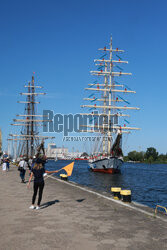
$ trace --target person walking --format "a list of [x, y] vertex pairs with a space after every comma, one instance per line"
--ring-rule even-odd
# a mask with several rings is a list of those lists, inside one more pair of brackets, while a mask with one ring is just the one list
[[9, 171], [10, 167], [10, 162], [9, 158], [7, 158], [6, 163], [6, 170]]
[[25, 176], [26, 170], [28, 166], [28, 165], [25, 159], [22, 159], [19, 163], [20, 174], [21, 182], [24, 183], [25, 183]]
[[33, 158], [31, 156], [28, 161], [28, 162], [29, 176], [31, 173], [33, 161]]
[[31, 209], [35, 209], [35, 202], [38, 191], [39, 190], [37, 206], [36, 207], [37, 210], [40, 209], [40, 205], [42, 198], [44, 186], [45, 185], [44, 181], [44, 177], [45, 173], [55, 173], [59, 171], [49, 171], [45, 170], [45, 164], [46, 160], [38, 158], [39, 159], [36, 159], [34, 166], [32, 168], [32, 172], [30, 176], [29, 181], [27, 185], [28, 189], [30, 187], [30, 183], [33, 176], [34, 176], [34, 184], [33, 189], [32, 204], [29, 208]]
[[7, 163], [5, 158], [3, 159], [2, 170], [5, 171], [6, 171], [7, 167]]

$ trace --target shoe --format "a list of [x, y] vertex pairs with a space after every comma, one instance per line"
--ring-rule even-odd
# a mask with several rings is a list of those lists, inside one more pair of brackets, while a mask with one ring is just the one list
[[37, 205], [36, 210], [39, 210], [41, 208], [38, 206]]
[[31, 209], [35, 209], [34, 205], [32, 205], [28, 208]]

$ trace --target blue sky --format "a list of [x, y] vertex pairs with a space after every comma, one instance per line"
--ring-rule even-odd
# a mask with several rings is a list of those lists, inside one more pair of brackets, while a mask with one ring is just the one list
[[[108, 45], [112, 33], [113, 39], [113, 45], [126, 51], [124, 58], [130, 62], [125, 70], [133, 73], [132, 77], [126, 77], [126, 82], [130, 88], [136, 90], [137, 94], [130, 98], [132, 106], [137, 106], [142, 109], [138, 112], [131, 112], [131, 120], [133, 125], [142, 129], [133, 133], [123, 140], [124, 150], [125, 154], [131, 150], [135, 150], [139, 151], [144, 150], [151, 146], [155, 147], [159, 153], [167, 153], [166, 142], [167, 138], [166, 133], [166, 126], [167, 122], [166, 109], [167, 73], [166, 75], [167, 41], [167, 33], [166, 29], [167, 17], [166, 13], [167, 5], [166, 1], [144, 0], [126, 0], [115, 1], [111, 0], [101, 1], [97, 0], [71, 1], [64, 0], [60, 1], [47, 0], [11, 1], [8, 0], [0, 2], [0, 17], [1, 31], [0, 48], [1, 52], [0, 61], [0, 69], [1, 83], [0, 94], [1, 120], [0, 125], [3, 135], [3, 145], [6, 150], [6, 136], [14, 130], [10, 125], [15, 115], [22, 112], [23, 106], [17, 103], [17, 100], [24, 100], [18, 94], [24, 90], [23, 85], [31, 79], [32, 73], [35, 72], [35, 79], [41, 83], [47, 93], [46, 97], [40, 98], [41, 103], [40, 110], [45, 109], [50, 109], [57, 113], [59, 112], [64, 114], [81, 112], [80, 104], [83, 104], [84, 89], [91, 80], [89, 72], [94, 66], [93, 59], [99, 56], [98, 48]], [[85, 146], [75, 143], [75, 144], [70, 143], [63, 145], [83, 151]], [[62, 135], [56, 135], [56, 145], [62, 146]]]

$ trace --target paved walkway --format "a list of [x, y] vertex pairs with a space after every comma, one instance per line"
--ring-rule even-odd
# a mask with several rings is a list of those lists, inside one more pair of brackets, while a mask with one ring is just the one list
[[137, 249], [167, 249], [167, 223], [164, 215], [164, 220], [158, 219], [127, 207], [121, 205], [92, 193], [80, 189], [76, 186], [72, 186], [62, 181], [53, 179], [49, 177], [45, 181], [45, 188], [42, 202], [43, 208], [40, 210], [30, 210], [33, 182], [29, 191], [24, 184], [20, 183], [19, 173], [16, 167], [12, 167], [8, 173], [0, 171], [0, 250], [30, 249], [32, 250], [59, 249], [82, 250], [105, 249], [103, 250], [128, 249], [134, 250]]

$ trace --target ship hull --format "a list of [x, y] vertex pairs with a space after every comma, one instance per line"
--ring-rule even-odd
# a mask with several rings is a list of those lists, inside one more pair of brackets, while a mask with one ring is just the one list
[[123, 162], [122, 160], [114, 157], [110, 157], [112, 158], [107, 158], [94, 161], [90, 162], [89, 163], [90, 169], [94, 172], [98, 172], [112, 174], [119, 173], [120, 171], [121, 166]]

